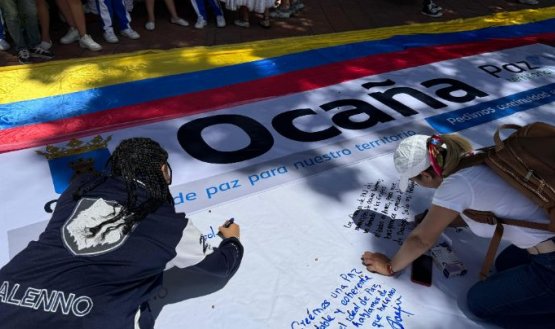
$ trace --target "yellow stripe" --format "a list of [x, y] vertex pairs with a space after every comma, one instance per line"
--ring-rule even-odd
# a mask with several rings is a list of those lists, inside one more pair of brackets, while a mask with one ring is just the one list
[[208, 47], [196, 47], [159, 51], [153, 50], [89, 58], [54, 61], [30, 65], [11, 66], [0, 68], [0, 104], [69, 93], [116, 84], [151, 78], [210, 69], [310, 50], [358, 42], [384, 39], [397, 35], [405, 35], [421, 33], [440, 33], [457, 32], [496, 26], [514, 25], [543, 20], [555, 17], [555, 7], [546, 7], [540, 9], [498, 13], [490, 16], [431, 23], [406, 25], [313, 36], [308, 36], [269, 40], [239, 44]]

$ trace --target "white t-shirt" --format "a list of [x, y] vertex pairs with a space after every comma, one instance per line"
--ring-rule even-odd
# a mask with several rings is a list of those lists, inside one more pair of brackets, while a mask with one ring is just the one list
[[[501, 217], [513, 219], [520, 219], [535, 222], [548, 223], [549, 219], [545, 211], [527, 197], [511, 186], [484, 164], [460, 170], [444, 179], [439, 188], [435, 191], [432, 204], [453, 210], [459, 213], [472, 232], [481, 237], [490, 237], [494, 235], [495, 225], [483, 224], [475, 221], [462, 214], [463, 209], [470, 209], [486, 211], [490, 211]], [[510, 225], [504, 225], [503, 239], [508, 241], [520, 248], [530, 248], [545, 240], [555, 236], [555, 233]]]

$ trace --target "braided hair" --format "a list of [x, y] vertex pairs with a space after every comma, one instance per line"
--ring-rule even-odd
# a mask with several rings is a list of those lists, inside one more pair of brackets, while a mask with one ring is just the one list
[[[104, 239], [106, 234], [113, 230], [123, 226], [123, 234], [127, 234], [132, 229], [134, 225], [142, 220], [149, 214], [156, 211], [165, 201], [173, 205], [173, 199], [169, 190], [168, 184], [161, 169], [162, 165], [167, 164], [168, 154], [158, 143], [148, 138], [131, 138], [122, 141], [116, 148], [107, 162], [107, 166], [111, 170], [110, 174], [101, 177], [84, 184], [74, 193], [74, 199], [78, 199], [88, 192], [94, 189], [106, 181], [109, 176], [117, 177], [124, 182], [127, 194], [127, 200], [118, 213], [114, 210], [113, 217], [89, 229], [91, 238], [99, 233], [104, 226], [122, 220], [124, 222], [107, 229], [101, 234]], [[137, 192], [140, 188], [147, 191], [147, 197], [145, 201], [139, 202]]]

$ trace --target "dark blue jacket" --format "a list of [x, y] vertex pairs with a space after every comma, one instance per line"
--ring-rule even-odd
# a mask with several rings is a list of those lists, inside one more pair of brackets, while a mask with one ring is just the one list
[[[181, 213], [176, 213], [173, 206], [167, 202], [139, 223], [125, 236], [117, 224], [106, 225], [101, 232], [91, 239], [87, 228], [104, 221], [118, 211], [120, 205], [126, 203], [127, 194], [123, 183], [114, 177], [109, 179], [77, 201], [73, 200], [73, 193], [82, 182], [75, 182], [61, 195], [49, 224], [37, 241], [33, 241], [0, 270], [0, 328], [4, 329], [98, 329], [102, 328], [119, 329], [134, 329], [138, 309], [142, 307], [144, 312], [146, 303], [162, 284], [163, 270], [176, 266], [181, 268], [196, 266], [222, 277], [231, 277], [239, 267], [244, 249], [236, 238], [224, 239], [216, 249], [209, 246], [198, 229]], [[146, 198], [146, 191], [140, 191], [139, 198]], [[141, 320], [141, 326], [149, 322]]]

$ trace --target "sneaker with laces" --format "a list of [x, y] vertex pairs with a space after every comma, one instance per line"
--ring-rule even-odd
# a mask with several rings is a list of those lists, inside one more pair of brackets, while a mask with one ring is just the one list
[[535, 5], [539, 4], [539, 1], [535, 0], [519, 0], [519, 3], [524, 4], [531, 5]]
[[250, 23], [247, 21], [242, 20], [238, 19], [239, 20], [235, 20], [234, 23], [237, 26], [245, 28], [249, 28], [250, 27]]
[[0, 38], [0, 50], [5, 51], [3, 50], [8, 50], [10, 48], [10, 44], [6, 41], [4, 39]]
[[202, 18], [198, 18], [197, 21], [194, 26], [197, 29], [203, 29], [207, 24], [206, 20], [205, 20]]
[[149, 21], [148, 20], [145, 24], [145, 29], [151, 31], [153, 31], [155, 28], [155, 22]]
[[427, 1], [429, 2], [425, 3], [423, 8], [421, 12], [424, 15], [436, 18], [441, 16], [443, 15], [442, 10], [442, 8], [438, 6], [432, 1]]
[[108, 29], [110, 30], [106, 30], [103, 34], [104, 39], [109, 43], [118, 43], [119, 41], [119, 40], [114, 31], [112, 30], [114, 29]]
[[216, 24], [218, 28], [222, 28], [226, 26], [226, 22], [224, 16], [217, 16], [216, 19]]
[[67, 33], [60, 39], [60, 43], [65, 44], [70, 44], [74, 42], [79, 40], [80, 36], [78, 31], [76, 28], [72, 27], [70, 27]]
[[184, 19], [179, 17], [177, 18], [171, 18], [170, 22], [173, 24], [176, 24], [182, 26], [189, 26], [189, 23]]
[[122, 29], [121, 34], [124, 36], [130, 39], [139, 39], [140, 37], [139, 33], [130, 28], [127, 29], [123, 30]]
[[31, 49], [30, 53], [31, 57], [47, 59], [52, 59], [54, 56], [54, 54], [49, 50], [41, 48], [40, 45], [36, 47], [32, 49]]
[[90, 35], [87, 34], [80, 38], [79, 43], [80, 47], [83, 48], [93, 51], [98, 51], [102, 49], [102, 46], [94, 41]]
[[18, 59], [21, 64], [27, 64], [31, 63], [30, 56], [28, 49], [22, 49], [18, 51]]

